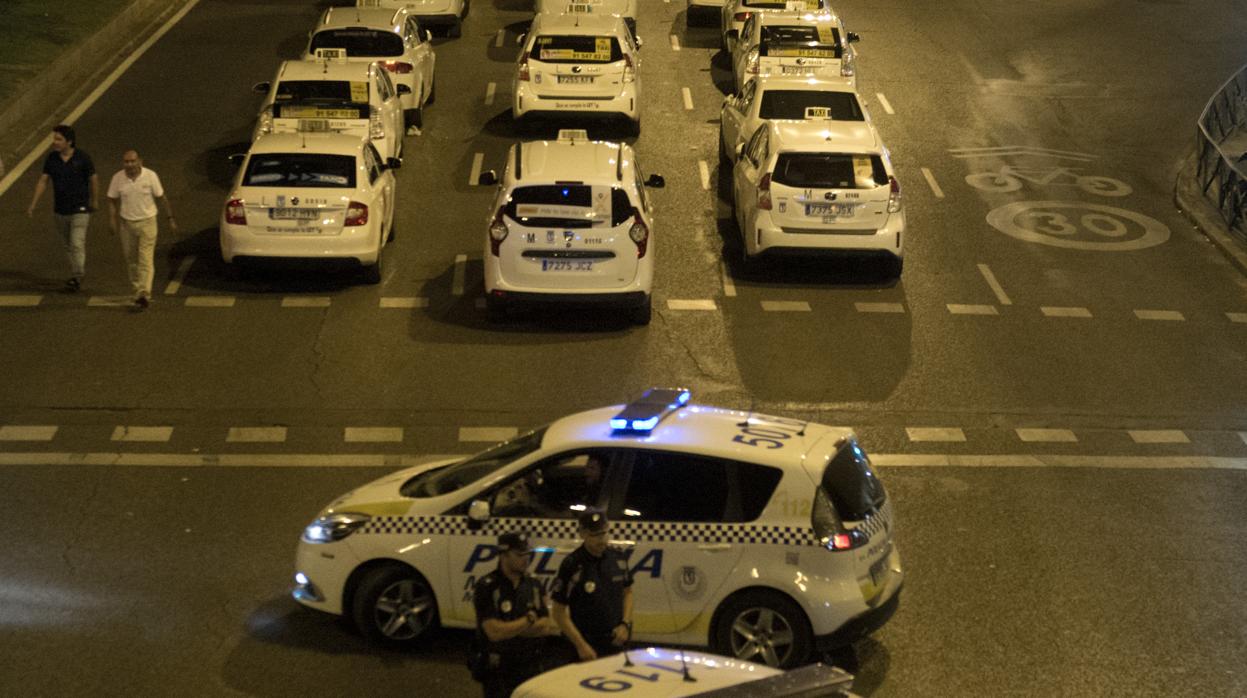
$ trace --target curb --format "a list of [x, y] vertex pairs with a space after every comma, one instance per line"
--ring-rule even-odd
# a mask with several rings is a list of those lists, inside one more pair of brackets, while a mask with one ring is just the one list
[[75, 45], [66, 47], [66, 51], [33, 78], [18, 86], [15, 95], [0, 113], [0, 176], [8, 170], [3, 163], [16, 163], [46, 135], [47, 131], [98, 85], [102, 77], [109, 73], [170, 16], [187, 4], [189, 0], [135, 0], [93, 34]]
[[1187, 219], [1211, 241], [1242, 274], [1247, 275], [1247, 246], [1237, 240], [1229, 233], [1225, 222], [1218, 211], [1204, 196], [1196, 179], [1198, 153], [1193, 152], [1183, 162], [1176, 179], [1174, 189], [1174, 203]]

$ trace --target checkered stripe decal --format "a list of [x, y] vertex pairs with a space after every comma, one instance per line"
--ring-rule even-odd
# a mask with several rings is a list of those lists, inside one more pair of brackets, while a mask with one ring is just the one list
[[884, 504], [876, 514], [870, 515], [856, 528], [866, 533], [868, 539], [872, 539], [876, 534], [881, 532], [890, 527], [892, 518], [891, 498], [885, 500]]
[[[619, 522], [611, 526], [612, 536], [646, 542], [757, 544], [764, 545], [819, 545], [812, 529], [807, 527], [740, 524]], [[407, 535], [423, 534], [493, 538], [506, 531], [519, 529], [526, 530], [531, 537], [539, 539], [563, 538], [574, 539], [578, 533], [575, 520], [501, 518], [492, 519], [483, 526], [474, 529], [469, 527], [467, 518], [460, 516], [379, 516], [369, 521], [362, 530], [362, 534]]]

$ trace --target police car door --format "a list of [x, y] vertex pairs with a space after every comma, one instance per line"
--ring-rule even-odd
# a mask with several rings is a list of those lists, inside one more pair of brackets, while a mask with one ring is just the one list
[[516, 475], [476, 497], [490, 503], [490, 520], [474, 535], [455, 536], [449, 546], [449, 566], [454, 612], [457, 618], [472, 619], [473, 613], [471, 590], [476, 580], [496, 568], [498, 552], [495, 545], [497, 536], [504, 532], [515, 530], [526, 531], [537, 550], [528, 570], [547, 591], [563, 558], [579, 545], [576, 516], [587, 508], [602, 505], [608, 492], [613, 454], [612, 449], [574, 449], [544, 458], [526, 467]]

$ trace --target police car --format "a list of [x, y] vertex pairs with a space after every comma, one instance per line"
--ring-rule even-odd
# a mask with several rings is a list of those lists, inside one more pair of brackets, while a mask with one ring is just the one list
[[732, 52], [744, 23], [749, 17], [756, 13], [766, 11], [795, 14], [810, 13], [820, 14], [833, 12], [829, 0], [725, 0], [720, 10], [720, 26], [722, 46]]
[[765, 121], [745, 144], [738, 144], [733, 175], [733, 206], [741, 240], [741, 251], [745, 261], [762, 254], [811, 254], [821, 252], [870, 252], [883, 258], [889, 275], [900, 276], [903, 264], [903, 239], [906, 221], [900, 189], [887, 152], [871, 123], [825, 120], [822, 129], [805, 122]]
[[632, 35], [636, 37], [637, 0], [535, 0], [534, 7], [537, 14], [600, 15], [613, 16], [623, 18]]
[[347, 60], [368, 63], [376, 61], [391, 74], [405, 112], [407, 126], [421, 127], [424, 106], [431, 103], [434, 97], [435, 56], [428, 31], [420, 28], [416, 18], [405, 9], [365, 8], [338, 7], [325, 9], [312, 33], [303, 59], [312, 60], [345, 56]]
[[843, 81], [808, 78], [771, 78], [764, 80], [755, 78], [747, 82], [738, 94], [726, 96], [721, 107], [719, 149], [722, 163], [730, 166], [736, 159], [736, 146], [755, 133], [760, 125], [769, 120], [784, 120], [804, 123], [809, 129], [822, 133], [828, 121], [843, 122], [868, 122], [869, 115], [854, 89]]
[[785, 667], [801, 664], [817, 650], [844, 646], [886, 623], [898, 604], [904, 574], [895, 544], [892, 503], [853, 431], [800, 420], [692, 404], [686, 389], [652, 389], [634, 402], [572, 414], [470, 457], [441, 460], [401, 470], [353, 490], [330, 503], [305, 529], [297, 553], [294, 598], [310, 608], [350, 616], [365, 635], [392, 645], [420, 641], [434, 625], [474, 628], [473, 585], [497, 566], [496, 536], [505, 531], [526, 530], [537, 549], [529, 571], [548, 587], [564, 557], [578, 546], [576, 514], [592, 507], [608, 512], [613, 543], [626, 552], [634, 582], [633, 640], [637, 642], [704, 646], [729, 657]]
[[445, 27], [450, 38], [460, 37], [462, 32], [462, 23], [470, 9], [470, 0], [357, 0], [357, 7], [378, 7], [394, 9], [403, 8], [416, 17], [421, 27]]
[[732, 54], [733, 68], [737, 91], [749, 78], [764, 78], [772, 76], [802, 76], [841, 79], [856, 87], [856, 57], [851, 44], [860, 40], [857, 34], [845, 31], [839, 16], [828, 14], [797, 14], [766, 12], [751, 15], [744, 23]]
[[383, 158], [401, 157], [404, 132], [402, 105], [388, 72], [375, 63], [347, 62], [341, 59], [325, 59], [317, 61], [284, 61], [272, 82], [259, 82], [252, 89], [266, 95], [257, 122], [252, 141], [265, 133], [298, 131], [347, 133], [371, 140]]
[[348, 259], [363, 265], [368, 283], [380, 283], [383, 247], [393, 235], [395, 180], [392, 170], [400, 166], [398, 159], [383, 160], [372, 143], [351, 135], [323, 133], [276, 133], [259, 136], [242, 161], [220, 218], [220, 247], [225, 263], [272, 258]]
[[631, 145], [589, 140], [584, 130], [560, 130], [557, 141], [535, 141], [516, 144], [508, 150], [507, 167], [500, 182], [495, 171], [484, 172], [479, 183], [500, 185], [486, 225], [484, 257], [484, 280], [487, 308], [495, 320], [504, 315], [507, 307], [520, 303], [606, 303], [626, 307], [637, 324], [648, 324], [651, 317], [651, 292], [654, 272], [653, 211], [644, 188], [665, 185], [660, 174], [644, 179]]
[[513, 90], [512, 114], [517, 121], [531, 115], [596, 116], [623, 116], [634, 133], [640, 129], [640, 112], [639, 41], [635, 41], [622, 18], [608, 15], [564, 14], [560, 15], [538, 14], [533, 21], [518, 58]]

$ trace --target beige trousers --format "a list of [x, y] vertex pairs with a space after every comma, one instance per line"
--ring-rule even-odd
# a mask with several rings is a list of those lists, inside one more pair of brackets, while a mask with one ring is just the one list
[[131, 284], [136, 298], [140, 296], [150, 297], [154, 273], [154, 254], [158, 229], [156, 216], [146, 219], [134, 221], [122, 219], [119, 234]]

